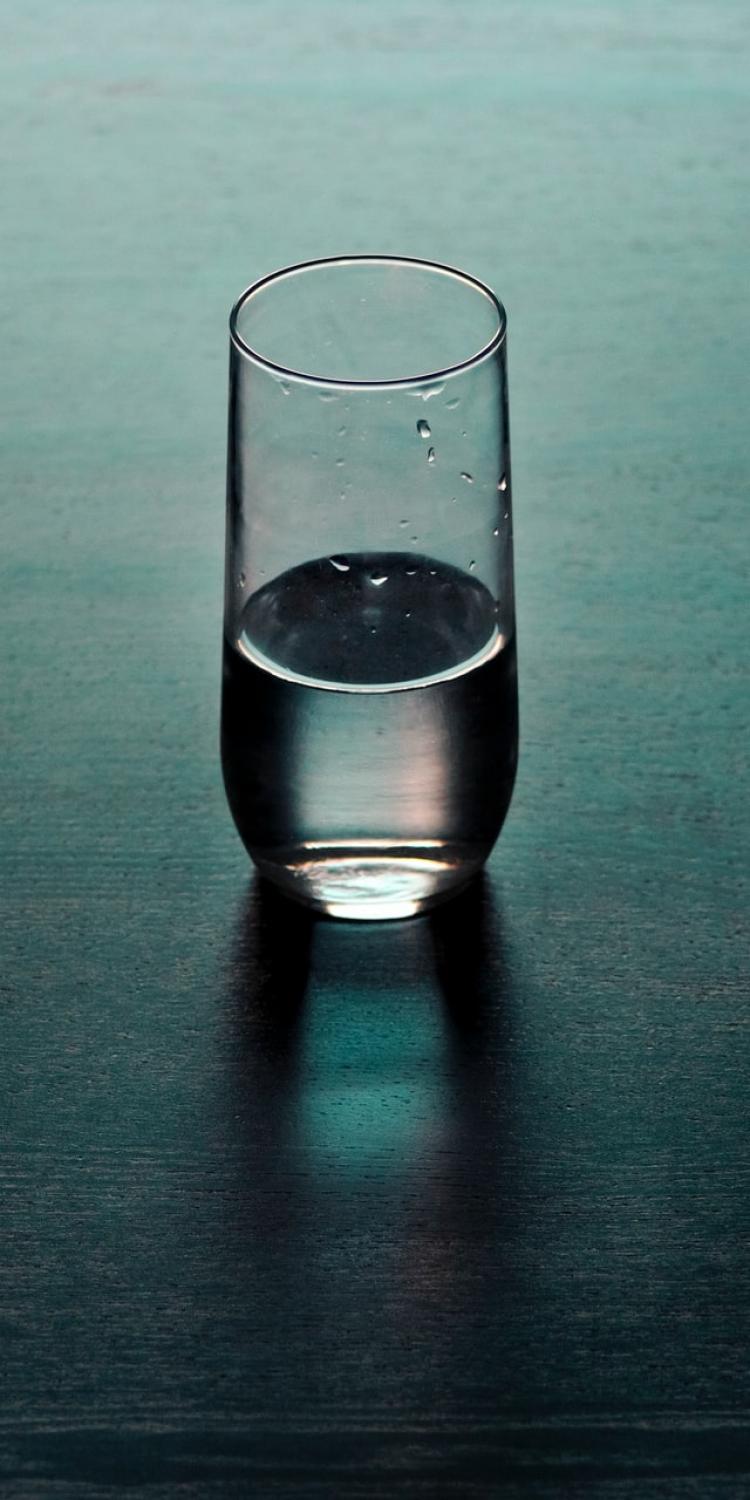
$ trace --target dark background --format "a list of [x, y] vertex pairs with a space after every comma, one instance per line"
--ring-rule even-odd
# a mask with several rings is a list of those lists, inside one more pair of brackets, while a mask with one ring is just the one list
[[[47, 3], [9, 13], [3, 50], [2, 546], [1, 1029], [0, 1475], [8, 1497], [357, 1496], [731, 1497], [749, 1493], [748, 1342], [747, 679], [743, 675], [747, 601], [748, 13], [743, 3], [377, 3]], [[217, 749], [228, 305], [248, 281], [286, 262], [341, 251], [383, 250], [453, 262], [493, 284], [509, 308], [523, 746], [514, 806], [482, 884], [432, 917], [382, 928], [315, 922], [257, 889], [223, 801]]]

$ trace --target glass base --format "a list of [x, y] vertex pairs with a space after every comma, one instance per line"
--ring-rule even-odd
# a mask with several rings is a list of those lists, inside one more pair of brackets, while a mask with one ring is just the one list
[[252, 856], [261, 874], [292, 898], [333, 918], [358, 921], [385, 921], [411, 917], [458, 893], [481, 867], [482, 859], [448, 859], [439, 846], [421, 856], [415, 849], [383, 851], [321, 848], [300, 850], [294, 858], [272, 858], [252, 850]]

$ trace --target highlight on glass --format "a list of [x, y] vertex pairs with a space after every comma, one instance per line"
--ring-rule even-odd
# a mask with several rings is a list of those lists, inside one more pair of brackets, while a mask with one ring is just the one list
[[365, 920], [410, 917], [461, 889], [486, 861], [506, 817], [515, 777], [518, 731], [505, 312], [493, 292], [472, 277], [445, 266], [390, 256], [356, 256], [311, 262], [271, 274], [245, 291], [231, 312], [230, 385], [221, 757], [227, 796], [238, 831], [259, 872], [291, 896], [334, 917]]

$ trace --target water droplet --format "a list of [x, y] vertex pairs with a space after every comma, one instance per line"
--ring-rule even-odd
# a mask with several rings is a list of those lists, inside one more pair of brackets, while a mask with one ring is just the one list
[[426, 388], [421, 392], [422, 400], [425, 402], [444, 391], [444, 384], [440, 384], [438, 385], [433, 385]]
[[350, 569], [350, 564], [346, 557], [342, 555], [336, 555], [329, 558], [330, 562], [335, 569], [340, 572], [348, 572]]
[[374, 634], [377, 633], [377, 628], [376, 626], [372, 626], [370, 632], [370, 633]]
[[286, 396], [288, 396], [290, 392], [290, 387], [289, 382], [282, 380], [278, 383], [282, 392]]
[[469, 566], [470, 570], [473, 571], [476, 569], [476, 562], [475, 560], [471, 560]]
[[402, 528], [406, 527], [409, 524], [408, 519], [403, 519], [399, 521], [399, 526]]
[[446, 408], [451, 410], [457, 408], [459, 404], [459, 397], [454, 397], [446, 402]]
[[343, 488], [339, 493], [339, 497], [341, 501], [345, 501], [346, 497], [346, 492]]
[[429, 572], [430, 576], [436, 576], [437, 569], [430, 569]]
[[244, 571], [239, 573], [239, 586], [244, 587], [246, 583], [246, 575]]
[[494, 538], [499, 536], [499, 531], [500, 531], [499, 527], [495, 527], [493, 530], [493, 534]]
[[504, 473], [499, 480], [497, 486], [498, 492], [505, 492], [507, 488], [507, 478]]
[[461, 476], [467, 483], [471, 484], [474, 482], [473, 477], [470, 473], [466, 471], [462, 471]]
[[338, 457], [336, 460], [336, 466], [341, 467], [344, 465], [344, 461], [343, 457]]
[[504, 514], [504, 520], [508, 520], [509, 516], [509, 512], [507, 510]]
[[409, 619], [411, 616], [411, 612], [412, 611], [409, 610], [405, 611], [405, 618]]
[[338, 437], [342, 437], [346, 435], [347, 430], [346, 426], [341, 426], [338, 431]]
[[465, 437], [467, 436], [467, 430], [465, 429], [463, 429], [461, 433], [462, 436]]
[[430, 447], [428, 451], [427, 456], [428, 463], [433, 464], [436, 456], [434, 447]]
[[427, 440], [431, 435], [431, 429], [427, 421], [423, 419], [419, 419], [416, 423], [417, 431], [422, 439]]
[[312, 451], [311, 455], [313, 459], [317, 459], [319, 455], [317, 450], [312, 450]]
[[329, 403], [334, 402], [338, 400], [338, 395], [332, 392], [322, 391], [319, 398], [322, 402]]
[[405, 570], [406, 576], [410, 577], [415, 575], [417, 571], [416, 567], [412, 567]]
[[370, 581], [374, 586], [379, 587], [383, 585], [387, 580], [388, 575], [378, 572], [370, 574]]
[[415, 544], [418, 540], [418, 536], [415, 534], [410, 537], [410, 541]]

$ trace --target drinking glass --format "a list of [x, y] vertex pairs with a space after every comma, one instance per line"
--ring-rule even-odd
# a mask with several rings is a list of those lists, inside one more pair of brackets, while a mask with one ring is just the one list
[[501, 829], [511, 797], [517, 757], [517, 693], [504, 309], [491, 290], [470, 276], [441, 265], [393, 256], [351, 256], [305, 263], [269, 275], [242, 293], [231, 314], [226, 576], [222, 719], [222, 762], [228, 801], [241, 838], [260, 872], [289, 895], [336, 918], [385, 919], [414, 915], [463, 887], [485, 861]]

